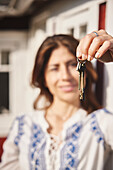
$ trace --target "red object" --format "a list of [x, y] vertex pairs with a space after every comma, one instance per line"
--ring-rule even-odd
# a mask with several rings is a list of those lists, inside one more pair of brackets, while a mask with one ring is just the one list
[[99, 29], [105, 29], [105, 23], [106, 9], [106, 2], [101, 4], [100, 3], [99, 10]]
[[0, 138], [0, 160], [1, 162], [1, 158], [3, 151], [3, 147], [2, 147], [4, 142], [6, 139], [6, 137], [2, 137], [4, 138]]
[[[103, 103], [103, 91], [104, 77], [104, 64], [98, 61], [97, 60], [97, 64], [96, 68], [97, 66], [98, 80], [96, 84], [96, 95], [98, 102], [99, 100], [100, 105], [104, 104]], [[105, 29], [105, 23], [106, 9], [106, 2], [99, 5], [99, 27], [97, 28], [101, 29]]]

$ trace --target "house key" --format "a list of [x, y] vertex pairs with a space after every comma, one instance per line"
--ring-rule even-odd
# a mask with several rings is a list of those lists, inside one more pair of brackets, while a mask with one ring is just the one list
[[86, 67], [85, 66], [86, 60], [79, 60], [78, 58], [77, 69], [78, 73], [79, 71], [79, 83], [78, 87], [80, 91], [80, 100], [84, 100], [84, 72]]

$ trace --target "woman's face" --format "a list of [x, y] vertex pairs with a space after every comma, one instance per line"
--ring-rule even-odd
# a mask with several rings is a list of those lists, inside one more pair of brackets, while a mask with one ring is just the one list
[[77, 99], [78, 101], [79, 99], [79, 95], [78, 84], [79, 74], [77, 70], [76, 72], [76, 61], [75, 56], [71, 53], [69, 51], [66, 47], [62, 46], [60, 46], [60, 47], [54, 50], [51, 55], [46, 68], [45, 73], [45, 78], [46, 86], [49, 90], [53, 96], [53, 101], [57, 99], [57, 100], [61, 100], [70, 103], [75, 103]]

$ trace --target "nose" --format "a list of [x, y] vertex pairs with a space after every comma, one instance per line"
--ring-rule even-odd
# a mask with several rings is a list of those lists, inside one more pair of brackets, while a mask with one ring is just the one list
[[72, 77], [71, 76], [69, 69], [65, 66], [62, 66], [61, 70], [60, 71], [60, 79], [64, 80], [68, 80]]

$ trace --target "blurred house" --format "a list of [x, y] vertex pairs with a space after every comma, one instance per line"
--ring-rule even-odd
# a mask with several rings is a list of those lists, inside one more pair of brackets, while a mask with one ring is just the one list
[[[30, 82], [34, 60], [38, 48], [44, 39], [49, 35], [60, 33], [72, 34], [74, 36], [78, 39], [80, 39], [86, 34], [98, 29], [107, 29], [105, 30], [113, 36], [113, 18], [112, 20], [113, 12], [113, 0], [24, 0], [0, 0], [0, 132], [1, 142], [7, 135], [10, 127], [13, 120], [18, 114], [26, 113], [33, 111], [33, 102], [35, 98], [38, 94], [39, 90], [30, 87]], [[109, 110], [113, 110], [113, 80], [112, 76], [113, 68], [113, 63], [105, 64], [100, 64], [99, 62], [93, 61], [94, 64], [97, 69], [100, 78], [96, 85], [95, 90], [99, 102], [109, 109]]]

